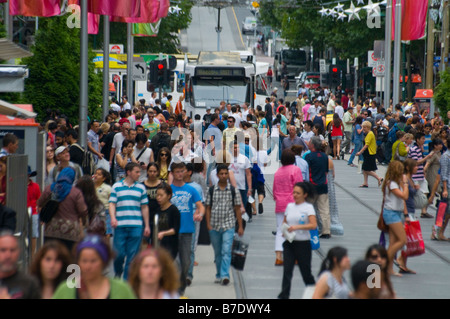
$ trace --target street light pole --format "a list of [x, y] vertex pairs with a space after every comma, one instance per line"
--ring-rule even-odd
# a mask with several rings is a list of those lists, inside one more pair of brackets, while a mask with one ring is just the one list
[[220, 51], [220, 34], [222, 29], [220, 25], [221, 8], [222, 7], [218, 7], [218, 24], [216, 28], [217, 36], [217, 51]]
[[401, 56], [401, 29], [402, 7], [401, 0], [396, 0], [395, 7], [395, 26], [394, 49], [394, 59], [393, 94], [393, 104], [394, 106], [399, 103], [400, 97], [400, 78]]
[[384, 106], [386, 110], [390, 107], [391, 89], [391, 61], [392, 43], [391, 39], [392, 35], [392, 0], [387, 0], [386, 10], [385, 31], [385, 69], [384, 86], [385, 84], [384, 93]]
[[87, 131], [88, 101], [88, 21], [88, 17], [87, 0], [80, 0], [81, 10], [81, 21], [80, 44], [80, 90], [79, 113], [79, 143], [81, 147], [85, 148], [87, 144]]

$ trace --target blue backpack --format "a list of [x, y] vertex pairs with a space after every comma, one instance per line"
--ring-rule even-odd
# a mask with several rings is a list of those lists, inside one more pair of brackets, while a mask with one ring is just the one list
[[397, 139], [396, 133], [400, 130], [396, 122], [393, 127], [389, 130], [388, 135], [387, 142], [391, 144], [394, 144]]

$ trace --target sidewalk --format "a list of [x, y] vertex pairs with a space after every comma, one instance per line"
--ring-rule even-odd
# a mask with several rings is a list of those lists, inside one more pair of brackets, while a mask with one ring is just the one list
[[231, 275], [230, 282], [226, 287], [219, 284], [214, 283], [216, 271], [214, 260], [214, 253], [212, 245], [198, 245], [196, 250], [195, 259], [198, 263], [198, 266], [194, 266], [194, 278], [191, 285], [186, 288], [185, 294], [188, 299], [236, 299], [235, 283], [237, 283], [235, 272], [230, 270]]

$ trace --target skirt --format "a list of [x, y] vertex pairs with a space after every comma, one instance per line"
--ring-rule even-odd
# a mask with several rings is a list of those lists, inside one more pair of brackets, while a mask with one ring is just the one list
[[375, 171], [377, 170], [376, 159], [376, 155], [370, 155], [368, 150], [366, 149], [363, 154], [364, 160], [362, 166], [362, 170], [365, 171]]

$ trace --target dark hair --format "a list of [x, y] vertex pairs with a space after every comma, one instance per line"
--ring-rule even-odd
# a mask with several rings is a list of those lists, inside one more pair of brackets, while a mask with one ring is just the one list
[[281, 162], [282, 166], [291, 165], [295, 164], [295, 153], [290, 149], [286, 149], [282, 151], [281, 158]]
[[314, 199], [315, 195], [315, 189], [313, 185], [309, 182], [303, 181], [305, 182], [299, 182], [294, 185], [294, 187], [299, 187], [304, 191], [302, 192], [308, 194], [307, 198], [305, 198], [309, 201]]
[[308, 124], [308, 125], [312, 130], [313, 124], [314, 123], [310, 120], [308, 120], [304, 122], [304, 124]]
[[417, 132], [415, 135], [415, 139], [416, 141], [420, 139], [425, 136], [425, 134], [421, 132]]
[[171, 150], [167, 147], [162, 147], [158, 152], [158, 156], [156, 161], [160, 167], [161, 165], [161, 152], [164, 152], [168, 154], [167, 160], [167, 164], [169, 164], [171, 161], [171, 155], [172, 157]]
[[303, 150], [303, 146], [301, 145], [295, 144], [293, 145], [292, 145], [290, 149], [291, 149], [294, 154], [300, 156]]
[[135, 142], [137, 143], [141, 142], [145, 144], [147, 142], [147, 138], [145, 134], [144, 133], [140, 133], [136, 135]]
[[155, 162], [152, 162], [148, 163], [146, 170], [148, 171], [149, 168], [153, 166], [156, 167], [157, 171], [160, 171], [160, 169], [159, 165]]
[[[3, 147], [7, 147], [10, 144], [14, 144], [18, 141], [18, 137], [12, 133], [7, 133], [3, 138]], [[56, 126], [56, 123], [55, 124]]]
[[326, 257], [322, 262], [319, 273], [319, 276], [322, 272], [326, 271], [330, 271], [334, 269], [341, 261], [343, 258], [347, 256], [347, 249], [339, 246], [338, 246], [331, 248], [328, 252]]
[[126, 175], [128, 175], [127, 172], [131, 171], [136, 167], [140, 168], [139, 164], [134, 162], [129, 162], [131, 163], [127, 163], [125, 167], [125, 171]]
[[84, 175], [78, 179], [76, 183], [76, 187], [81, 190], [88, 210], [88, 225], [92, 221], [96, 214], [103, 210], [104, 206], [98, 197], [95, 189], [95, 185], [90, 175]]
[[166, 183], [165, 184], [164, 182], [160, 184], [157, 188], [157, 190], [161, 189], [162, 190], [168, 195], [169, 195], [170, 199], [172, 197], [173, 191], [170, 185]]
[[78, 139], [78, 135], [76, 131], [74, 129], [70, 129], [66, 131], [65, 136], [67, 137], [72, 136], [72, 138], [76, 140]]
[[[386, 259], [387, 263], [389, 261], [389, 257], [386, 248], [381, 245], [377, 244], [372, 244], [374, 245], [369, 246], [366, 252], [365, 256], [365, 260], [370, 260], [372, 251], [376, 250], [381, 257]], [[391, 294], [394, 294], [394, 290], [390, 279], [390, 276], [388, 267], [384, 267], [386, 268], [381, 270], [384, 275], [384, 280]]]
[[41, 287], [44, 285], [43, 281], [41, 267], [41, 262], [49, 250], [55, 250], [57, 255], [57, 259], [62, 262], [62, 267], [60, 272], [58, 276], [51, 285], [56, 290], [60, 283], [64, 282], [68, 278], [69, 274], [66, 270], [69, 265], [73, 263], [71, 254], [65, 245], [56, 240], [51, 240], [45, 242], [43, 246], [39, 249], [34, 257], [30, 266], [30, 275], [33, 275], [38, 281]]
[[183, 162], [174, 162], [172, 163], [170, 168], [172, 172], [176, 169], [185, 168], [186, 168], [186, 164]]
[[111, 184], [112, 178], [111, 179], [111, 174], [106, 170], [103, 168], [97, 168], [96, 171], [100, 171], [102, 175], [105, 179], [104, 183]]
[[435, 146], [442, 144], [443, 144], [443, 142], [440, 138], [436, 138], [432, 140], [429, 144], [429, 150], [431, 151], [433, 150]]
[[368, 271], [370, 266], [374, 264], [375, 263], [365, 260], [359, 260], [352, 266], [351, 271], [351, 279], [353, 287], [355, 291], [359, 289], [360, 285], [363, 284], [367, 285], [367, 282], [372, 273], [371, 271]]
[[134, 141], [129, 139], [126, 139], [122, 142], [121, 151], [125, 148], [130, 144], [132, 144], [134, 147], [135, 143]]
[[218, 164], [216, 167], [216, 169], [217, 175], [220, 171], [221, 170], [227, 170], [228, 172], [228, 165], [224, 164], [220, 163], [222, 164]]

